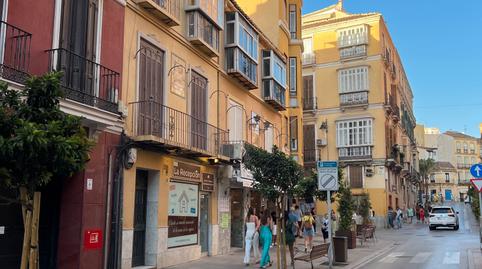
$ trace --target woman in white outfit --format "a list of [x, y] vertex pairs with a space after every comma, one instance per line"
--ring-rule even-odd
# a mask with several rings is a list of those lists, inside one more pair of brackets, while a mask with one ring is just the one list
[[249, 265], [250, 259], [251, 247], [253, 247], [255, 262], [258, 260], [260, 255], [259, 250], [259, 229], [260, 223], [258, 218], [255, 214], [255, 210], [250, 207], [246, 219], [246, 225], [245, 248], [245, 252], [244, 263], [247, 267]]

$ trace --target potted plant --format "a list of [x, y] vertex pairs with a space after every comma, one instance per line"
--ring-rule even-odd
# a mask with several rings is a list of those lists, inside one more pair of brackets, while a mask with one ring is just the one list
[[338, 229], [336, 232], [336, 236], [344, 236], [348, 238], [348, 248], [352, 249], [356, 247], [356, 232], [353, 228], [353, 219], [352, 219], [354, 211], [354, 204], [350, 188], [344, 182], [340, 186], [338, 193], [338, 212], [340, 216], [339, 221]]
[[362, 217], [363, 221], [362, 225], [365, 226], [371, 224], [370, 215], [371, 202], [370, 201], [369, 194], [367, 193], [363, 193], [361, 196], [360, 202], [358, 208], [358, 215], [360, 215]]

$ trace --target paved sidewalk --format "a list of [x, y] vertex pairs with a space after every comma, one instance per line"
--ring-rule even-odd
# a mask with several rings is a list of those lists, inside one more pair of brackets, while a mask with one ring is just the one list
[[[383, 235], [387, 231], [381, 230], [376, 232], [378, 239], [376, 243], [371, 240], [363, 244], [363, 247], [357, 242], [357, 248], [348, 250], [348, 263], [342, 264], [334, 264], [334, 268], [342, 268], [353, 269], [362, 265], [366, 262], [375, 258], [390, 250], [394, 247], [395, 242], [390, 240], [383, 239]], [[250, 264], [248, 267], [243, 264], [244, 251], [241, 249], [233, 249], [230, 254], [219, 256], [205, 257], [198, 260], [174, 266], [168, 267], [170, 269], [223, 269], [227, 268], [232, 269], [236, 269], [259, 268], [259, 264]], [[328, 258], [321, 258], [314, 262], [316, 268], [328, 268]], [[295, 248], [299, 251], [298, 255], [304, 254], [304, 243], [303, 239], [297, 239]], [[300, 261], [296, 261], [295, 266], [296, 269], [311, 269], [310, 263]], [[276, 249], [274, 246], [270, 251], [271, 258], [274, 262], [272, 268], [276, 268]], [[319, 244], [323, 242], [320, 234], [317, 234], [314, 239], [314, 244]], [[287, 261], [289, 264], [289, 253], [287, 253]], [[291, 265], [287, 268], [292, 268]]]
[[468, 253], [468, 261], [469, 269], [478, 269], [482, 268], [482, 250], [480, 249], [470, 249]]

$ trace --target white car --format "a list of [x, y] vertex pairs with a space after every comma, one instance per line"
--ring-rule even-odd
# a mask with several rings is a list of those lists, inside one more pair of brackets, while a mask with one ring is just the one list
[[432, 230], [436, 229], [438, 227], [453, 227], [455, 231], [459, 229], [459, 225], [458, 212], [455, 211], [452, 207], [448, 206], [434, 206], [429, 214], [429, 229]]

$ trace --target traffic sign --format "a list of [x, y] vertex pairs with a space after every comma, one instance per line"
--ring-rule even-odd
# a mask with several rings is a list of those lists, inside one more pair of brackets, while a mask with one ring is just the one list
[[317, 163], [318, 179], [318, 186], [319, 190], [326, 191], [334, 191], [338, 190], [338, 163], [335, 161], [328, 161], [324, 162], [320, 161]]
[[482, 192], [482, 179], [472, 179], [470, 180], [473, 186], [480, 192]]
[[482, 178], [482, 164], [474, 164], [470, 169], [470, 171], [472, 175], [473, 176], [477, 178]]

